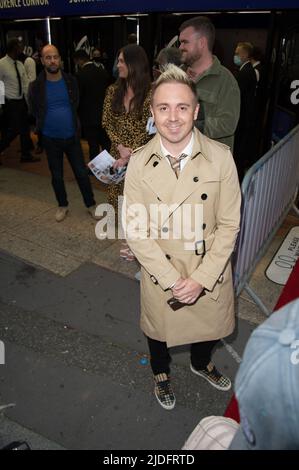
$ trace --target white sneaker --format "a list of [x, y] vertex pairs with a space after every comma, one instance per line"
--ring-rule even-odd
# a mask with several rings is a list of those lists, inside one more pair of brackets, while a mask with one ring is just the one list
[[57, 222], [59, 222], [63, 221], [66, 217], [68, 213], [68, 208], [66, 207], [58, 207], [57, 212], [56, 210], [55, 218]]

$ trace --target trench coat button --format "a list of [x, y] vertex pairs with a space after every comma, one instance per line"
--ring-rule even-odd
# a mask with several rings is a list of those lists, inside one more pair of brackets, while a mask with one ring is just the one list
[[198, 182], [199, 180], [199, 178], [198, 177], [194, 177], [193, 180], [194, 182]]
[[158, 284], [158, 282], [156, 278], [152, 275], [151, 274], [150, 278], [152, 282], [156, 285]]
[[159, 163], [160, 162], [156, 161], [153, 163], [153, 167], [156, 167]]
[[204, 200], [206, 200], [208, 196], [206, 196], [208, 195], [204, 193], [201, 195], [201, 199]]
[[224, 278], [222, 274], [221, 274], [218, 279], [218, 283], [221, 283], [219, 284], [223, 283]]
[[168, 254], [165, 255], [168, 260], [172, 259], [170, 258], [172, 257]]
[[202, 226], [202, 229], [205, 230], [206, 229], [206, 225], [205, 222]]
[[158, 196], [157, 199], [158, 201], [162, 201], [161, 200]]
[[168, 228], [167, 227], [163, 227], [162, 230], [162, 232], [167, 233], [168, 232]]

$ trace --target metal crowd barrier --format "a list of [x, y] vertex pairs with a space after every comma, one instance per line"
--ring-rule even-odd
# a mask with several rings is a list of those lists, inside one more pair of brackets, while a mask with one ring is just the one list
[[270, 312], [258, 296], [249, 285], [249, 280], [258, 263], [264, 255], [279, 227], [292, 207], [299, 217], [299, 212], [295, 204], [299, 183], [299, 124], [259, 160], [254, 164], [246, 174], [241, 187], [243, 197], [241, 227], [234, 257], [234, 285], [236, 294], [238, 297], [243, 289], [247, 292], [260, 309], [268, 316]]

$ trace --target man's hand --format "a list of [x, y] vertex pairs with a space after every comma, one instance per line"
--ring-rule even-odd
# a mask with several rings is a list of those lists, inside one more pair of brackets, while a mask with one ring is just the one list
[[195, 281], [191, 278], [186, 279], [180, 278], [175, 284], [172, 289], [172, 293], [174, 297], [178, 300], [183, 303], [189, 304], [193, 304], [202, 292], [204, 287]]

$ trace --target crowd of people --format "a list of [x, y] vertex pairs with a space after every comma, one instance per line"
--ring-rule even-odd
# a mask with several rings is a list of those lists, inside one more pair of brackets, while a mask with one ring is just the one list
[[[198, 101], [201, 105], [194, 124], [204, 135], [229, 146], [234, 156], [241, 182], [246, 171], [258, 157], [259, 127], [255, 125], [260, 115], [259, 85], [262, 74], [260, 51], [248, 42], [238, 43], [233, 59], [236, 69], [234, 76], [213, 53], [215, 38], [215, 29], [211, 21], [205, 17], [195, 17], [186, 21], [180, 26], [179, 47], [164, 48], [157, 54], [151, 71], [145, 51], [136, 44], [137, 38], [135, 34], [130, 34], [128, 38], [128, 49], [118, 51], [114, 64], [112, 73], [116, 82], [109, 86], [114, 79], [106, 70], [102, 50], [98, 47], [93, 47], [90, 57], [83, 49], [75, 51], [73, 59], [77, 71], [76, 76], [79, 93], [77, 113], [80, 124], [80, 137], [88, 141], [90, 161], [102, 149], [111, 150], [113, 157], [120, 158], [122, 164], [126, 163], [123, 150], [115, 149], [115, 146], [122, 145], [132, 150], [146, 143], [149, 137], [142, 128], [144, 122], [139, 119], [142, 113], [144, 119], [150, 116], [149, 101], [144, 91], [152, 81], [157, 79], [166, 64], [172, 63], [183, 69], [196, 85]], [[39, 138], [35, 152], [29, 129], [35, 118], [30, 111], [28, 116], [28, 95], [29, 85], [35, 81], [41, 72], [46, 73], [42, 45], [33, 57], [28, 57], [24, 52], [24, 44], [18, 39], [10, 39], [7, 44], [6, 55], [0, 61], [0, 79], [5, 85], [5, 102], [1, 109], [0, 165], [1, 154], [19, 134], [21, 142], [21, 163], [38, 162], [43, 149], [42, 130], [34, 126]], [[109, 201], [120, 192], [121, 188], [109, 188]], [[118, 122], [108, 119], [110, 103]], [[137, 124], [139, 128], [133, 139], [128, 128]], [[128, 69], [128, 77], [120, 76], [119, 71], [124, 69]], [[122, 88], [126, 90], [125, 102], [129, 103], [129, 108], [123, 103]], [[125, 135], [128, 142], [120, 142], [118, 133]], [[126, 120], [121, 114], [122, 105]], [[140, 74], [143, 66], [142, 79]], [[113, 93], [116, 89], [115, 100]]]
[[[212, 352], [219, 340], [231, 334], [234, 329], [234, 296], [230, 261], [239, 229], [241, 196], [240, 183], [247, 169], [256, 159], [257, 146], [253, 137], [258, 137], [255, 129], [258, 110], [259, 85], [263, 71], [258, 53], [249, 42], [238, 43], [233, 58], [237, 70], [235, 76], [214, 56], [215, 28], [208, 18], [200, 16], [184, 21], [179, 30], [180, 47], [163, 48], [155, 59], [152, 72], [144, 49], [133, 41], [119, 49], [115, 64], [115, 80], [113, 84], [101, 60], [101, 51], [95, 48], [91, 57], [83, 50], [75, 51], [73, 58], [77, 68], [76, 77], [63, 71], [60, 54], [54, 45], [45, 45], [39, 52], [43, 69], [37, 77], [32, 73], [33, 65], [28, 59], [20, 62], [21, 44], [15, 39], [8, 41], [6, 56], [0, 60], [0, 78], [5, 84], [4, 124], [1, 131], [0, 154], [19, 133], [21, 140], [21, 163], [39, 161], [32, 154], [28, 113], [33, 116], [40, 143], [46, 154], [58, 207], [55, 217], [57, 222], [62, 222], [68, 214], [68, 202], [63, 175], [63, 159], [66, 154], [73, 171], [88, 212], [95, 218], [96, 204], [80, 141], [82, 136], [88, 141], [90, 161], [104, 148], [115, 158], [114, 169], [128, 166], [124, 182], [108, 186], [108, 201], [114, 208], [117, 216], [119, 195], [125, 195], [126, 240], [120, 251], [120, 256], [127, 261], [137, 259], [141, 267], [141, 328], [147, 339], [154, 382], [154, 393], [160, 405], [168, 411], [174, 408], [176, 400], [170, 377], [170, 347], [190, 344], [190, 370], [197, 376], [206, 380], [220, 392], [231, 389], [231, 380], [217, 369], [211, 358]], [[178, 213], [185, 204], [195, 210], [198, 204], [203, 206], [202, 235], [197, 237], [198, 220], [193, 214], [187, 222], [194, 237], [191, 241], [184, 232], [177, 238], [174, 225]], [[165, 204], [172, 209], [165, 218], [156, 219], [150, 208], [156, 204]], [[135, 205], [141, 204], [146, 211], [136, 216]], [[149, 122], [155, 125], [155, 135], [149, 132]], [[148, 227], [155, 229], [156, 237], [150, 237]]]

